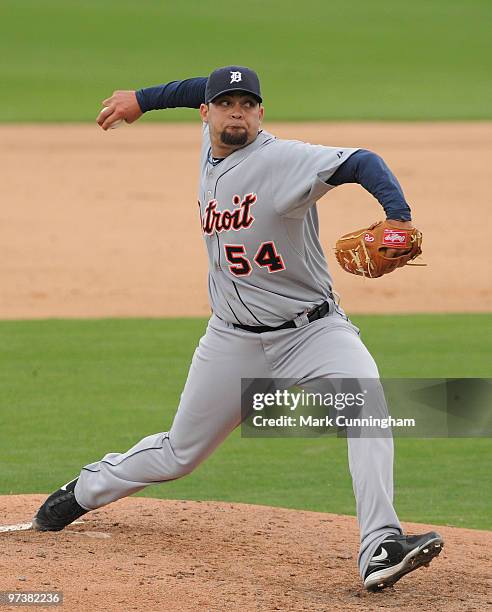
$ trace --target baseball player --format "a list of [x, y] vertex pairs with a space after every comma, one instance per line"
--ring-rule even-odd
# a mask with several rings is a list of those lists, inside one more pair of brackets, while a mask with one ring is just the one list
[[[380, 201], [390, 225], [400, 232], [412, 227], [410, 210], [397, 180], [380, 157], [366, 150], [315, 145], [279, 139], [261, 128], [264, 110], [258, 77], [253, 70], [238, 65], [215, 69], [208, 78], [194, 78], [136, 91], [117, 91], [105, 103], [97, 123], [105, 130], [120, 118], [132, 123], [147, 111], [181, 106], [199, 108], [203, 129], [200, 169], [199, 201], [202, 231], [209, 257], [208, 287], [212, 316], [195, 352], [176, 415], [169, 431], [147, 436], [125, 453], [110, 453], [83, 468], [78, 476], [51, 495], [39, 509], [33, 520], [33, 528], [42, 531], [59, 531], [85, 513], [141, 490], [149, 485], [176, 479], [192, 472], [241, 422], [241, 378], [289, 379], [305, 390], [317, 389], [324, 379], [369, 379], [378, 381], [371, 408], [374, 414], [388, 415], [376, 364], [361, 340], [358, 331], [335, 301], [330, 276], [319, 239], [316, 201], [337, 185], [353, 182], [360, 184]], [[404, 575], [432, 560], [442, 550], [443, 539], [435, 532], [412, 536], [404, 535], [393, 505], [393, 444], [391, 436], [371, 436], [347, 437], [349, 465], [353, 482], [360, 533], [359, 570], [366, 588], [375, 591], [392, 585]], [[399, 256], [398, 249], [388, 248], [387, 257]]]

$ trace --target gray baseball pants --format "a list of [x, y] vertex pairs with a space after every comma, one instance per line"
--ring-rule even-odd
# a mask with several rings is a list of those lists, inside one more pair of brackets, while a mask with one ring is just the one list
[[[189, 473], [210, 455], [213, 451], [241, 422], [241, 378], [280, 378], [297, 380], [299, 386], [309, 390], [315, 389], [317, 381], [329, 378], [354, 378], [377, 379], [379, 375], [376, 364], [361, 340], [356, 327], [336, 310], [324, 318], [297, 328], [257, 334], [237, 329], [213, 315], [193, 357], [188, 376], [174, 420], [169, 432], [148, 435], [125, 453], [108, 453], [101, 460], [83, 467], [74, 492], [78, 503], [89, 511], [139, 491], [149, 485], [179, 478]], [[363, 576], [372, 555], [382, 540], [389, 534], [401, 534], [402, 530], [393, 506], [393, 442], [391, 436], [347, 438], [349, 464], [355, 496], [360, 534], [359, 570]], [[387, 410], [382, 388], [370, 413], [386, 416]]]

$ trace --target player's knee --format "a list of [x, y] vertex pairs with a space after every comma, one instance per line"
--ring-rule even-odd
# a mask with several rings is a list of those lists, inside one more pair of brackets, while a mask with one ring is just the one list
[[180, 457], [174, 456], [174, 474], [175, 478], [180, 478], [185, 476], [189, 474], [201, 463], [200, 459], [192, 456], [186, 457]]
[[175, 478], [181, 478], [189, 474], [195, 469], [195, 465], [185, 464], [176, 464], [175, 471], [174, 469], [174, 474]]

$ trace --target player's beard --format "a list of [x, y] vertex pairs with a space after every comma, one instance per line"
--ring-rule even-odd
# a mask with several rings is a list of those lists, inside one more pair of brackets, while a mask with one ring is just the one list
[[227, 128], [221, 132], [220, 137], [222, 144], [236, 146], [242, 146], [246, 144], [248, 139], [248, 134], [246, 128], [235, 129]]

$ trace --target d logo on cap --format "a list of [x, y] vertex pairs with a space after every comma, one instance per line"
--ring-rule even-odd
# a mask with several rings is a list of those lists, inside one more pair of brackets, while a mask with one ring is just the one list
[[208, 77], [205, 93], [205, 103], [207, 104], [211, 102], [220, 95], [235, 91], [240, 91], [251, 94], [261, 103], [262, 101], [259, 79], [255, 71], [243, 66], [231, 65], [215, 69]]

